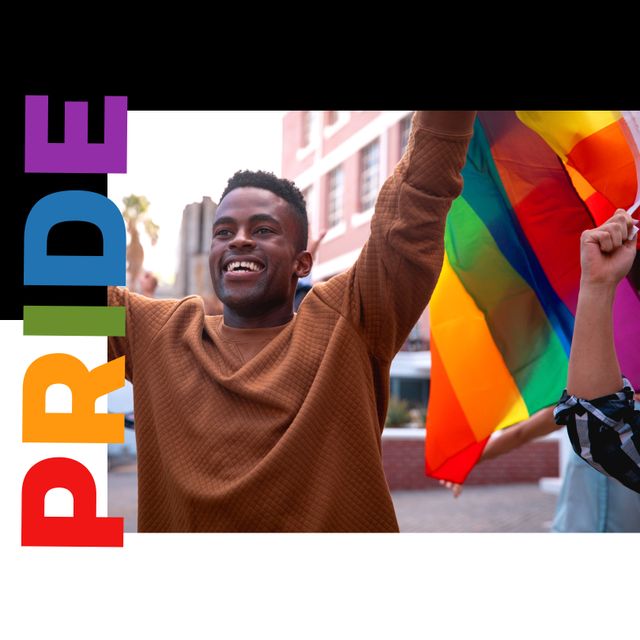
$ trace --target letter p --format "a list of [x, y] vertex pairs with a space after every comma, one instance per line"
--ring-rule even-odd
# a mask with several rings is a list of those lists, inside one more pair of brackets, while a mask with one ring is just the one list
[[[120, 517], [110, 518], [97, 518], [96, 513], [96, 489], [94, 480], [88, 469], [77, 461], [67, 458], [49, 458], [36, 463], [27, 473], [23, 481], [22, 494], [22, 546], [76, 546], [123, 547], [124, 519]], [[65, 488], [72, 493], [74, 501], [74, 517], [48, 517], [44, 515], [45, 499], [48, 490], [59, 487]]]

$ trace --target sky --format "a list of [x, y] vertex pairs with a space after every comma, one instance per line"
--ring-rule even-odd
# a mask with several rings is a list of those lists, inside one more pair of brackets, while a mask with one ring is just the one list
[[123, 197], [133, 194], [146, 196], [150, 203], [149, 214], [160, 227], [158, 243], [153, 248], [141, 233], [145, 254], [145, 267], [157, 274], [161, 282], [172, 283], [177, 266], [179, 230], [183, 210], [187, 204], [201, 201], [204, 195], [217, 201], [229, 177], [238, 169], [261, 169], [281, 174], [282, 123], [283, 111], [128, 111], [127, 159], [127, 174], [110, 174], [108, 178], [108, 196], [121, 210]]

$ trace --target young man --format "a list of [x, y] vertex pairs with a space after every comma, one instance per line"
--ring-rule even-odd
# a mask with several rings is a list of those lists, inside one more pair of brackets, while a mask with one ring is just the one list
[[[634, 410], [634, 393], [628, 381], [622, 378], [613, 340], [612, 308], [617, 285], [629, 272], [636, 256], [637, 230], [630, 215], [619, 209], [611, 219], [596, 229], [585, 231], [581, 238], [581, 263], [582, 271], [576, 318], [569, 363], [567, 389], [556, 409], [557, 424], [566, 424], [574, 451], [599, 471], [613, 477], [632, 490], [640, 493], [640, 411]], [[637, 350], [639, 345], [629, 344], [627, 348]]]
[[244, 172], [233, 176], [219, 203], [213, 227], [210, 266], [215, 292], [224, 305], [223, 316], [205, 316], [200, 298], [151, 300], [120, 289], [110, 288], [110, 304], [127, 308], [127, 336], [110, 340], [111, 357], [125, 355], [127, 376], [134, 384], [139, 484], [138, 531], [363, 531], [395, 532], [398, 527], [381, 460], [381, 435], [389, 399], [389, 365], [427, 304], [442, 266], [445, 217], [462, 186], [461, 172], [472, 131], [474, 112], [417, 112], [406, 154], [379, 193], [369, 238], [353, 268], [313, 288], [294, 317], [293, 302], [297, 280], [309, 273], [313, 261], [307, 249], [307, 222], [304, 200], [293, 184], [268, 174]]

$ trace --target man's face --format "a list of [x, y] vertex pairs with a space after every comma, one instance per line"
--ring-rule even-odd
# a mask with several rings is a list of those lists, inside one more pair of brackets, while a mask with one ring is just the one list
[[302, 256], [308, 252], [298, 252], [296, 248], [299, 230], [294, 212], [286, 201], [267, 190], [250, 187], [236, 188], [224, 197], [217, 210], [213, 228], [209, 262], [213, 285], [217, 295], [224, 305], [245, 316], [258, 316], [281, 306], [292, 306], [297, 278], [307, 274], [311, 264]]

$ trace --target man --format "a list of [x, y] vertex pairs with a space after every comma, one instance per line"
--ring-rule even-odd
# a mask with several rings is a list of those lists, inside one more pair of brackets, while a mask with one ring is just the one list
[[[581, 238], [581, 282], [569, 363], [567, 388], [556, 409], [556, 419], [559, 424], [566, 424], [574, 451], [596, 469], [616, 479], [630, 489], [640, 493], [640, 411], [634, 409], [634, 393], [628, 381], [622, 378], [614, 344], [612, 310], [617, 285], [630, 272], [637, 250], [637, 224], [624, 210], [618, 210], [611, 219], [596, 229], [585, 231]], [[638, 344], [629, 344], [626, 348], [638, 350]]]
[[215, 292], [224, 305], [223, 316], [205, 316], [200, 298], [153, 300], [111, 287], [110, 304], [127, 308], [127, 337], [110, 339], [111, 357], [125, 355], [127, 376], [134, 384], [139, 483], [138, 531], [398, 531], [398, 527], [381, 460], [381, 434], [389, 399], [389, 365], [427, 304], [442, 266], [445, 218], [452, 200], [461, 192], [461, 172], [472, 131], [474, 112], [417, 112], [406, 153], [379, 193], [369, 239], [352, 269], [312, 288], [294, 317], [293, 303], [297, 280], [311, 272], [312, 258], [306, 249], [308, 232], [304, 199], [294, 184], [265, 173], [240, 172], [231, 179], [219, 203], [213, 227], [210, 266]]

